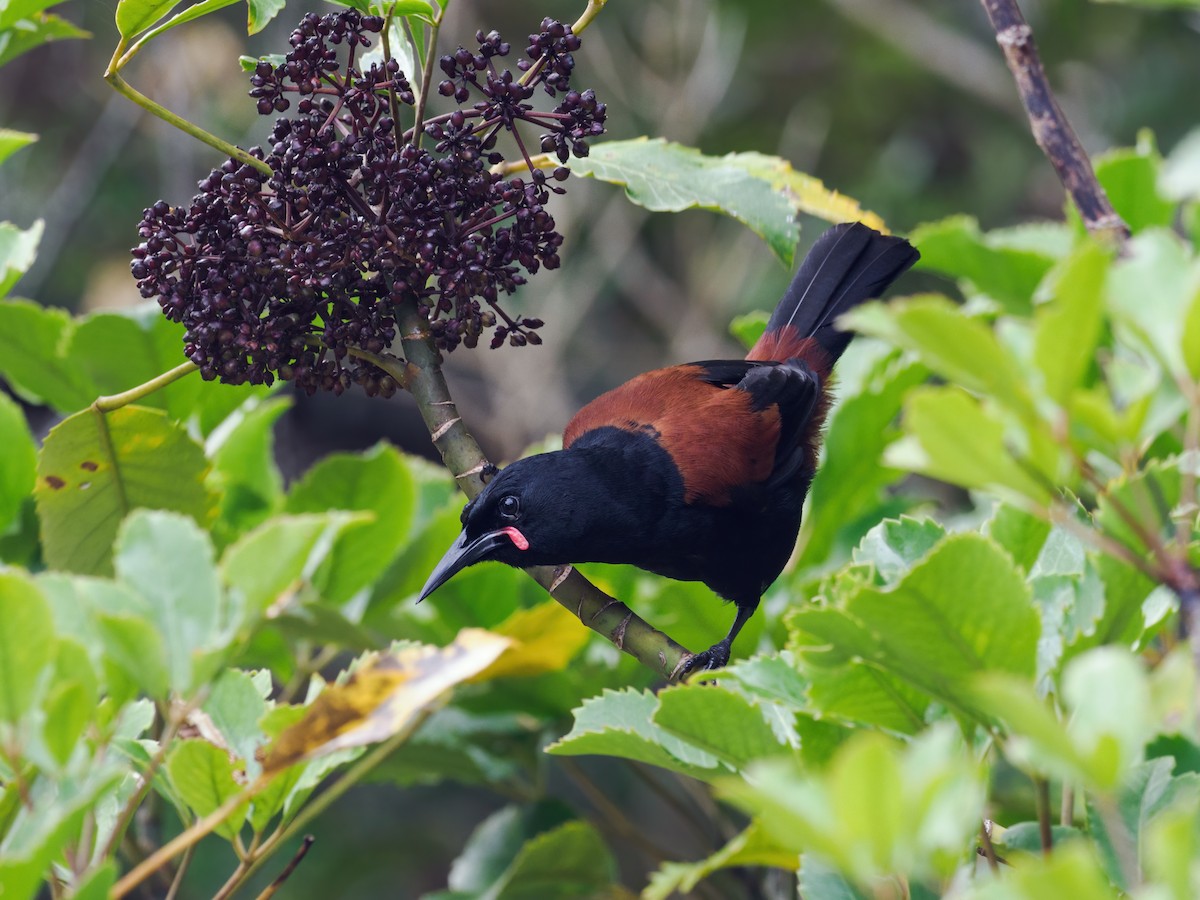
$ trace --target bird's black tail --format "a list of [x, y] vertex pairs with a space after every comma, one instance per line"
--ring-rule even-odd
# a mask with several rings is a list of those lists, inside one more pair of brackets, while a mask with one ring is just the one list
[[849, 345], [852, 334], [838, 329], [834, 323], [839, 316], [860, 303], [878, 296], [919, 258], [919, 253], [903, 238], [884, 235], [860, 223], [838, 224], [825, 232], [816, 242], [802, 263], [790, 286], [769, 320], [766, 331], [746, 358], [757, 360], [780, 360], [804, 355], [813, 338], [828, 357], [827, 366], [831, 367]]

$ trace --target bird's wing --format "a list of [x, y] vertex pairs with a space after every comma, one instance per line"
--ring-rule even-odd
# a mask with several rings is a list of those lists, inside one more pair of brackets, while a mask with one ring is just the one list
[[767, 484], [783, 473], [791, 474], [796, 469], [801, 436], [819, 403], [820, 381], [805, 364], [795, 361], [782, 364], [725, 360], [699, 362], [645, 373], [594, 400], [577, 413], [564, 431], [564, 447], [569, 447], [586, 434], [604, 427], [650, 435], [671, 457], [683, 478], [685, 501], [723, 507], [732, 503], [738, 490]]

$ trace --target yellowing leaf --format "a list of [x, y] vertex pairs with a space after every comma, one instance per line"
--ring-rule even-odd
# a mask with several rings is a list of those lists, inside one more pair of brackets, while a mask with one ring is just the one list
[[270, 776], [298, 762], [331, 754], [337, 750], [380, 742], [402, 732], [420, 712], [442, 698], [451, 687], [485, 670], [511, 644], [507, 638], [479, 629], [463, 629], [449, 646], [442, 648], [427, 646], [413, 647], [380, 656], [360, 667], [345, 684], [329, 686], [312, 704], [304, 718], [283, 732], [263, 761], [264, 775]]
[[551, 599], [535, 607], [518, 609], [491, 631], [514, 641], [497, 660], [470, 680], [483, 681], [501, 677], [531, 676], [563, 669], [587, 642], [589, 633], [574, 615]]

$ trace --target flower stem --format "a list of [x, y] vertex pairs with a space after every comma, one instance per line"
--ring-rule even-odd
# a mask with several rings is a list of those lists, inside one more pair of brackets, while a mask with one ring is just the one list
[[188, 361], [140, 385], [118, 394], [98, 397], [92, 405], [93, 409], [102, 413], [110, 412], [135, 402], [199, 369], [193, 362]]
[[263, 160], [256, 159], [243, 149], [219, 138], [167, 109], [139, 92], [126, 82], [116, 69], [110, 69], [103, 77], [117, 92], [137, 105], [196, 139], [243, 163], [251, 166], [269, 176], [275, 174]]

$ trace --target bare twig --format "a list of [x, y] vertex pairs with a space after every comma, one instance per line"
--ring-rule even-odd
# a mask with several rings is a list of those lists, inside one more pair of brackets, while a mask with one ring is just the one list
[[1043, 67], [1030, 28], [1014, 0], [981, 0], [1013, 76], [1037, 143], [1049, 160], [1078, 210], [1089, 233], [1123, 244], [1130, 235], [1128, 226], [1115, 211], [1098, 181], [1088, 157], [1054, 96]]
[[981, 844], [981, 851], [987, 860], [992, 871], [999, 872], [999, 860], [995, 852], [995, 849], [991, 839], [991, 830], [992, 822], [988, 819], [984, 819], [981, 824], [980, 832]]
[[278, 877], [265, 889], [259, 894], [257, 900], [269, 900], [283, 885], [306, 855], [316, 839], [312, 834], [305, 836], [299, 849]]

